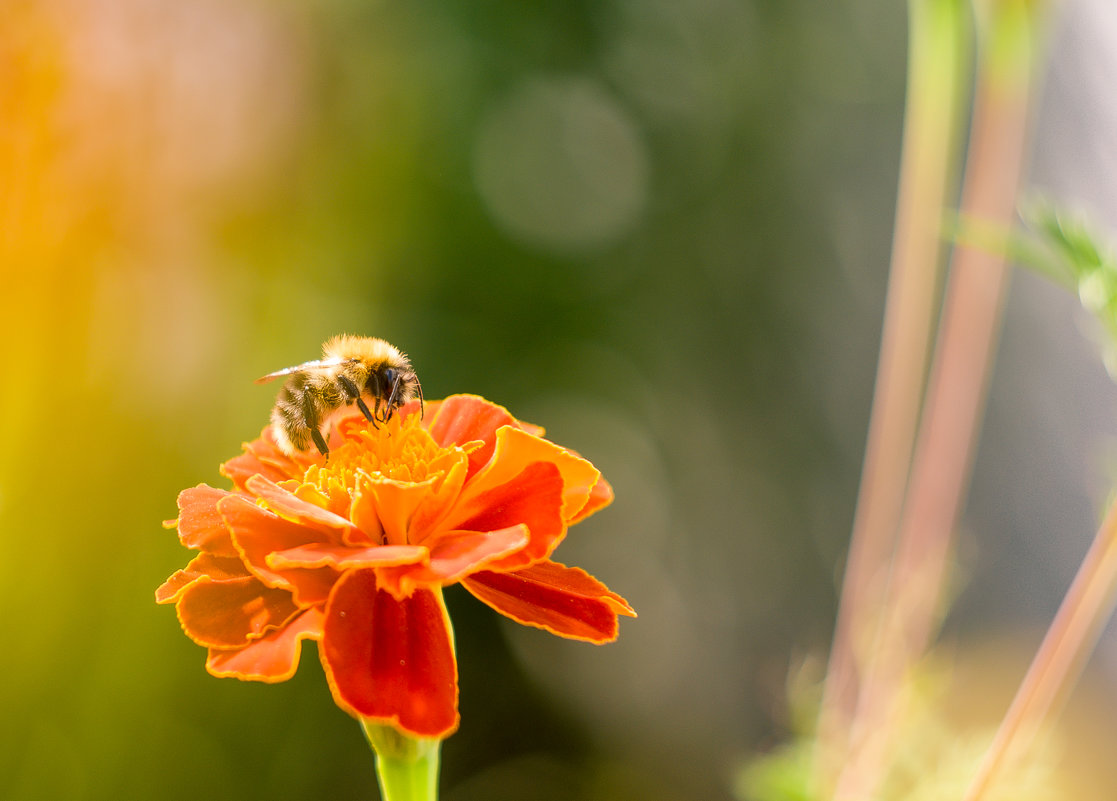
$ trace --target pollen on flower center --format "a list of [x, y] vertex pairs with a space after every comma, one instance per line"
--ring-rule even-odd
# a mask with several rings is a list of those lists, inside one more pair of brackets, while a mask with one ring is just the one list
[[331, 488], [343, 488], [351, 494], [361, 480], [390, 480], [407, 483], [418, 483], [446, 472], [452, 465], [465, 457], [469, 448], [440, 446], [420, 424], [418, 415], [412, 415], [401, 421], [397, 415], [375, 428], [361, 418], [350, 418], [341, 422], [339, 429], [344, 439], [343, 443], [331, 449], [328, 462], [308, 467], [304, 480], [329, 496]]

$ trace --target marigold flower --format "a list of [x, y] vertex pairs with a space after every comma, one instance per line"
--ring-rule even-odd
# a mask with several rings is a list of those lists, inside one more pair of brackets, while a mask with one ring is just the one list
[[589, 461], [542, 438], [542, 429], [515, 419], [508, 411], [477, 396], [460, 395], [427, 404], [424, 416], [412, 402], [377, 429], [358, 416], [342, 419], [331, 437], [329, 459], [284, 456], [267, 429], [220, 469], [234, 483], [231, 492], [202, 484], [179, 494], [177, 527], [181, 543], [201, 553], [156, 590], [158, 603], [173, 603], [185, 634], [209, 650], [206, 668], [213, 675], [272, 682], [290, 679], [297, 667], [302, 639], [319, 640], [319, 653], [336, 704], [357, 717], [379, 721], [416, 737], [445, 737], [457, 727], [457, 671], [450, 623], [440, 588], [458, 582], [482, 602], [514, 620], [570, 638], [602, 643], [616, 639], [619, 615], [635, 616], [629, 604], [586, 572], [549, 559], [569, 527], [612, 501], [611, 487]]

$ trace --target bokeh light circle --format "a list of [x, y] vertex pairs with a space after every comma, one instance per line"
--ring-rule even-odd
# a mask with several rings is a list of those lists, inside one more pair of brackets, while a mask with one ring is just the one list
[[506, 233], [524, 244], [563, 251], [592, 250], [612, 243], [632, 229], [646, 206], [649, 179], [648, 156], [641, 132], [626, 111], [600, 85], [588, 79], [570, 77], [550, 78], [537, 77], [526, 80], [481, 118], [473, 155], [473, 170], [477, 187], [489, 214]]

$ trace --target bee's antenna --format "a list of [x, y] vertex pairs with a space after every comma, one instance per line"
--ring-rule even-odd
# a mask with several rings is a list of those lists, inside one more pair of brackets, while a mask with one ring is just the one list
[[421, 385], [416, 378], [416, 386], [419, 394], [421, 414], [420, 419], [423, 420], [425, 413], [424, 399]]

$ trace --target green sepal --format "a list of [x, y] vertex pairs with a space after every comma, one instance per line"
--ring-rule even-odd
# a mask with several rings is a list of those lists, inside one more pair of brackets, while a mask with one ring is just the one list
[[360, 722], [365, 735], [376, 756], [376, 770], [383, 801], [437, 801], [441, 739], [413, 737], [392, 726], [363, 718]]

